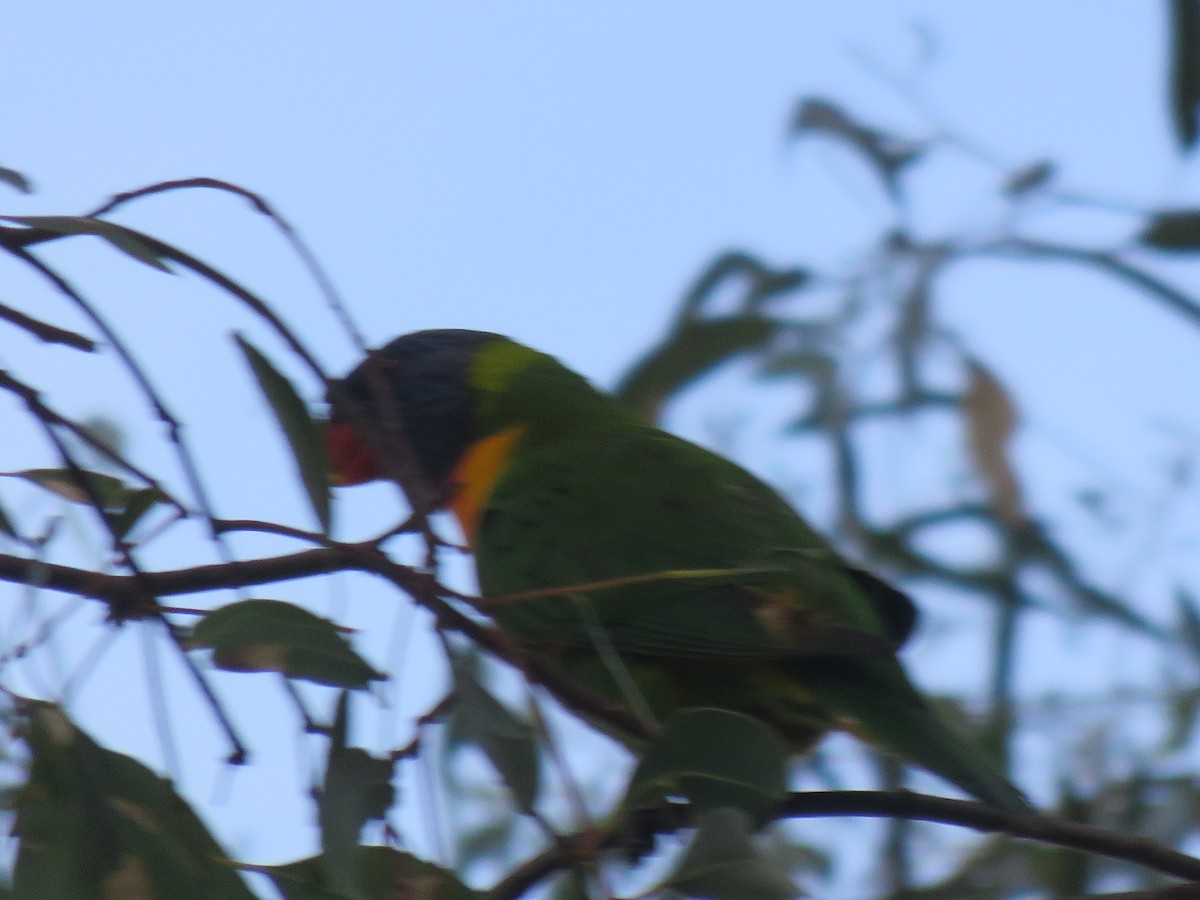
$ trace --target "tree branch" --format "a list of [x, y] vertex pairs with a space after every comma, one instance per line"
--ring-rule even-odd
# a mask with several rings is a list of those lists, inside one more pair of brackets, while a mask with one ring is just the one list
[[504, 633], [461, 611], [449, 600], [473, 601], [440, 584], [433, 576], [393, 561], [372, 542], [356, 543], [331, 542], [328, 546], [275, 557], [219, 563], [172, 570], [141, 571], [138, 578], [128, 574], [109, 574], [9, 555], [0, 555], [0, 580], [86, 597], [112, 605], [126, 604], [150, 590], [156, 598], [262, 585], [344, 571], [359, 571], [383, 577], [437, 617], [439, 624], [466, 636], [491, 654], [521, 670], [530, 681], [543, 685], [569, 708], [639, 740], [653, 736], [647, 725], [625, 708], [577, 687], [539, 660], [531, 658]]
[[[345, 570], [363, 570], [362, 566], [352, 564], [338, 550], [321, 548], [275, 557], [203, 565], [181, 569], [143, 572], [144, 581], [158, 597], [172, 596], [259, 585]], [[132, 575], [110, 574], [11, 555], [0, 555], [0, 580], [77, 595], [111, 604], [126, 602], [137, 594], [137, 586]]]
[[997, 833], [1078, 850], [1138, 864], [1165, 874], [1200, 882], [1200, 859], [1162, 846], [1143, 838], [1129, 836], [1044, 815], [1023, 815], [1007, 812], [980, 802], [936, 797], [902, 790], [889, 792], [857, 791], [819, 791], [792, 793], [786, 800], [780, 817], [802, 818], [844, 815], [867, 817], [897, 817], [960, 826], [987, 833]]
[[1200, 885], [1188, 883], [1149, 889], [1115, 893], [1076, 895], [1058, 898], [1058, 900], [1195, 900], [1200, 894]]
[[966, 251], [965, 255], [972, 253], [983, 255], [1008, 256], [1037, 260], [1048, 259], [1089, 265], [1104, 271], [1156, 297], [1168, 308], [1181, 315], [1194, 326], [1200, 326], [1200, 305], [1194, 297], [1144, 270], [1121, 259], [1112, 252], [1102, 251], [1019, 238], [1007, 238]]
[[[818, 791], [790, 793], [774, 818], [817, 818], [841, 816], [902, 819], [940, 823], [1049, 844], [1138, 864], [1163, 874], [1200, 883], [1200, 860], [1150, 841], [1042, 815], [1018, 815], [979, 802], [944, 798], [900, 790], [896, 791]], [[653, 835], [676, 833], [691, 826], [691, 811], [682, 804], [635, 812], [633, 819], [626, 817], [601, 833], [585, 832], [562, 838], [556, 846], [518, 866], [486, 893], [489, 900], [516, 900], [549, 875], [570, 868], [582, 858], [600, 851], [638, 849]], [[1200, 884], [1186, 884], [1149, 892], [1111, 895], [1111, 900], [1161, 900], [1200, 896]]]

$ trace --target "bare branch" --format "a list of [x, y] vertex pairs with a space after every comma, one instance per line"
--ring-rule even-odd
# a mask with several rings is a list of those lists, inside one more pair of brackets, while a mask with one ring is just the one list
[[[819, 791], [790, 793], [775, 818], [820, 818], [840, 816], [898, 818], [959, 826], [987, 833], [998, 833], [1134, 863], [1158, 872], [1194, 882], [1200, 882], [1200, 860], [1143, 839], [1041, 815], [1017, 815], [978, 802], [943, 798], [903, 790], [895, 791]], [[585, 832], [563, 838], [560, 844], [518, 866], [486, 893], [490, 900], [516, 900], [549, 875], [571, 868], [582, 858], [603, 850], [638, 849], [653, 835], [674, 833], [691, 826], [691, 813], [684, 804], [638, 812], [601, 833]], [[1200, 883], [1169, 888], [1174, 893], [1144, 893], [1145, 900], [1200, 896]], [[1114, 900], [1142, 900], [1144, 894], [1113, 895]]]
[[158, 491], [167, 503], [173, 506], [180, 517], [187, 517], [190, 513], [180, 502], [170, 495], [157, 479], [130, 462], [103, 442], [98, 440], [86, 429], [47, 406], [36, 389], [14, 377], [8, 371], [0, 369], [0, 388], [19, 396], [31, 413], [45, 424], [61, 427], [83, 442], [92, 450], [122, 470], [136, 478], [145, 485]]
[[1200, 859], [1162, 846], [1146, 839], [1073, 823], [1047, 815], [1021, 815], [1007, 812], [980, 802], [935, 797], [902, 790], [889, 792], [859, 791], [816, 791], [791, 794], [784, 805], [781, 817], [807, 818], [840, 815], [871, 817], [895, 817], [967, 827], [980, 832], [997, 833], [1078, 850], [1138, 864], [1164, 874], [1200, 882]]
[[256, 211], [268, 217], [275, 223], [309, 272], [330, 309], [343, 326], [356, 348], [365, 355], [367, 346], [360, 330], [350, 315], [335, 286], [315, 255], [293, 226], [262, 196], [234, 183], [210, 177], [197, 177], [160, 182], [115, 195], [111, 200], [85, 215], [91, 218], [101, 217], [134, 200], [172, 191], [187, 189], [213, 189], [241, 197], [249, 201]]
[[[532, 681], [547, 687], [563, 704], [638, 740], [652, 736], [647, 726], [625, 708], [585, 691], [522, 651], [506, 635], [456, 608], [449, 600], [471, 601], [437, 582], [433, 576], [395, 562], [371, 542], [356, 544], [330, 542], [330, 546], [274, 557], [140, 573], [141, 584], [158, 598], [226, 589], [235, 589], [344, 571], [359, 571], [377, 575], [392, 583], [437, 617], [439, 624], [465, 635], [485, 650], [522, 671]], [[104, 573], [0, 554], [0, 580], [89, 597], [109, 604], [127, 603], [139, 595], [140, 586], [133, 575]]]

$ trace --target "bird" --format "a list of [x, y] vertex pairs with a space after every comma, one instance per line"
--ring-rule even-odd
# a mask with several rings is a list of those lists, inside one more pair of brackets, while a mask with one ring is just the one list
[[737, 463], [652, 425], [553, 357], [498, 334], [459, 328], [409, 332], [373, 352], [331, 390], [332, 411], [324, 431], [333, 483], [346, 487], [391, 476], [384, 434], [402, 432], [421, 474], [457, 520], [473, 556], [482, 603], [502, 631], [578, 687], [662, 722], [686, 708], [709, 707], [743, 713], [769, 724], [800, 754], [830, 730], [844, 730], [939, 776], [981, 801], [1015, 812], [1028, 812], [1028, 802], [984, 750], [942, 716], [914, 685], [896, 654], [918, 622], [915, 605], [904, 593], [842, 557], [778, 492]]

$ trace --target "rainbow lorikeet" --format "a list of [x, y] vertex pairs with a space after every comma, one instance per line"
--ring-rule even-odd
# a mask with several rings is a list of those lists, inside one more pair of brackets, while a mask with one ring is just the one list
[[359, 414], [336, 413], [325, 431], [336, 482], [352, 485], [388, 475], [364, 430], [398, 420], [428, 481], [442, 491], [474, 554], [480, 589], [500, 627], [582, 687], [663, 720], [682, 708], [705, 706], [736, 710], [768, 722], [802, 751], [830, 728], [844, 728], [931, 771], [984, 801], [1015, 810], [1028, 809], [1026, 801], [980, 749], [946, 723], [911, 683], [894, 653], [915, 626], [916, 611], [907, 596], [841, 558], [774, 490], [732, 461], [649, 425], [553, 358], [499, 335], [465, 330], [430, 330], [398, 337], [348, 375], [341, 385]]

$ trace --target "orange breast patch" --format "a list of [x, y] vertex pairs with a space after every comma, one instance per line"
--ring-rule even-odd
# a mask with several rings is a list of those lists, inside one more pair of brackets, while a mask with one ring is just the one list
[[524, 432], [524, 427], [514, 426], [482, 439], [471, 445], [451, 473], [449, 479], [453, 486], [453, 492], [448, 504], [456, 517], [470, 545], [474, 547], [480, 519], [485, 504], [496, 484], [507, 468], [511, 455]]

